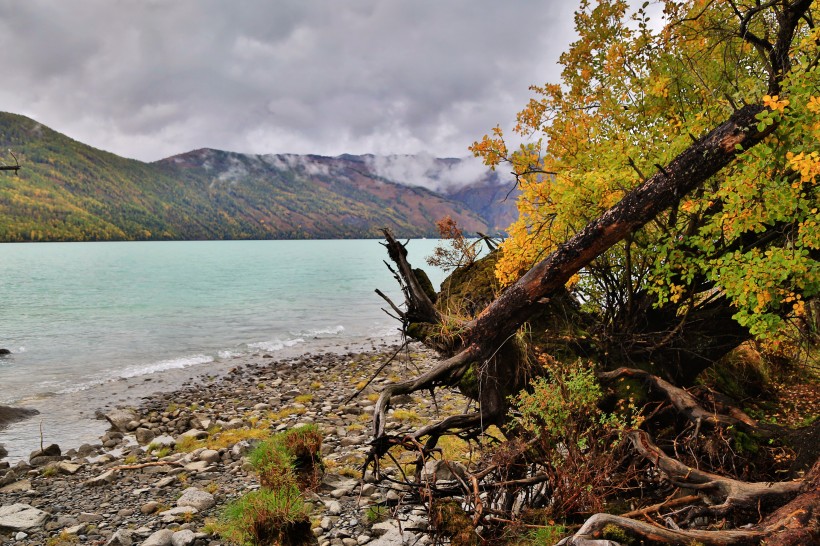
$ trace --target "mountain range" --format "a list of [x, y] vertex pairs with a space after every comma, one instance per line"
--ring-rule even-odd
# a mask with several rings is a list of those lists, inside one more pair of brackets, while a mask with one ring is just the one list
[[0, 112], [0, 149], [13, 151], [21, 166], [17, 175], [0, 173], [0, 241], [170, 240], [243, 239], [368, 238], [380, 236], [380, 228], [389, 228], [399, 237], [437, 237], [436, 221], [448, 215], [467, 233], [500, 233], [515, 217], [515, 194], [508, 196], [514, 186], [472, 159], [438, 158], [423, 155], [405, 156], [344, 155], [335, 157], [288, 154], [251, 155], [210, 149], [199, 149], [150, 163], [129, 159], [85, 145], [24, 116]]

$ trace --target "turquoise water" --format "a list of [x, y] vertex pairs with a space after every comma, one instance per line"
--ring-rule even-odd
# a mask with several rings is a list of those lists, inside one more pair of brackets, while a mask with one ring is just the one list
[[[385, 303], [373, 292], [378, 287], [400, 302], [397, 284], [383, 263], [387, 251], [375, 240], [326, 240], [318, 241], [247, 241], [0, 244], [0, 346], [14, 353], [0, 359], [0, 404], [29, 406], [39, 409], [55, 437], [75, 435], [91, 426], [85, 420], [97, 405], [110, 402], [111, 385], [126, 378], [161, 378], [163, 373], [183, 369], [194, 375], [241, 356], [262, 353], [282, 355], [372, 342], [377, 339], [398, 340], [398, 324], [381, 310]], [[0, 430], [0, 441], [11, 451], [14, 445], [30, 441], [32, 422]], [[413, 240], [408, 247], [413, 265], [422, 265], [437, 242], [433, 240]], [[435, 286], [443, 279], [443, 271], [429, 271]]]

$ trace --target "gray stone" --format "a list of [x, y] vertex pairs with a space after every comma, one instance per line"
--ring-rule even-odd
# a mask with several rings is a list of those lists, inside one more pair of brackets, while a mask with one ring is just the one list
[[138, 421], [138, 417], [135, 411], [130, 409], [116, 409], [110, 412], [109, 412], [104, 415], [105, 419], [109, 421], [113, 429], [122, 432], [128, 432], [129, 430], [128, 426], [133, 421]]
[[362, 486], [361, 491], [361, 495], [366, 496], [372, 495], [376, 490], [376, 486], [372, 484], [368, 483]]
[[94, 513], [82, 512], [78, 517], [78, 521], [81, 523], [94, 523], [102, 521], [105, 518], [100, 514]]
[[0, 507], [0, 529], [5, 529], [13, 531], [23, 531], [35, 529], [43, 526], [50, 515], [43, 511], [26, 504], [19, 503]]
[[233, 458], [237, 459], [242, 456], [249, 452], [251, 448], [251, 444], [245, 440], [241, 440], [235, 444], [231, 449], [231, 454]]
[[3, 444], [0, 444], [0, 460], [8, 455], [8, 451], [4, 448]]
[[208, 437], [208, 433], [206, 431], [195, 429], [191, 429], [179, 435], [184, 438], [192, 438], [198, 440], [204, 439]]
[[454, 461], [434, 460], [430, 460], [425, 465], [422, 471], [421, 478], [434, 483], [438, 481], [451, 481], [456, 479], [456, 475], [464, 479], [467, 473], [466, 467], [462, 464]]
[[111, 469], [96, 477], [85, 481], [83, 484], [85, 486], [96, 487], [108, 484], [113, 482], [115, 478], [116, 472], [115, 470]]
[[29, 460], [29, 464], [34, 467], [40, 467], [63, 460], [63, 457], [58, 455], [59, 456], [39, 456], [33, 457]]
[[126, 530], [119, 530], [111, 536], [108, 542], [106, 542], [105, 546], [132, 546], [133, 542], [130, 531]]
[[191, 546], [196, 539], [196, 534], [191, 530], [187, 529], [185, 530], [178, 531], [173, 534], [171, 541], [172, 546]]
[[23, 540], [28, 537], [28, 533], [27, 535], [26, 533], [21, 531], [22, 532], [18, 532], [15, 536], [15, 540], [19, 541]]
[[140, 506], [140, 512], [146, 515], [150, 514], [156, 511], [159, 506], [159, 502], [155, 501], [149, 501]]
[[221, 460], [220, 456], [218, 451], [209, 449], [205, 449], [200, 453], [198, 457], [200, 461], [204, 461], [210, 463], [216, 463]]
[[390, 521], [379, 522], [372, 525], [370, 530], [372, 534], [378, 537], [382, 536], [394, 530], [398, 530], [398, 527], [394, 521], [390, 520]]
[[176, 443], [175, 439], [168, 435], [161, 435], [154, 438], [150, 443], [150, 445], [161, 447], [173, 447]]
[[154, 440], [155, 436], [154, 432], [147, 428], [141, 427], [136, 429], [135, 435], [137, 442], [141, 445], [148, 445]]
[[79, 524], [75, 525], [72, 525], [64, 528], [63, 530], [68, 534], [73, 535], [77, 535], [81, 533], [87, 526], [86, 524]]
[[32, 489], [32, 484], [30, 479], [25, 479], [0, 487], [0, 493], [10, 493], [24, 491], [28, 491]]
[[189, 472], [199, 473], [204, 472], [211, 466], [211, 463], [204, 461], [198, 461], [189, 463], [184, 466], [185, 470]]
[[353, 489], [345, 488], [337, 488], [339, 489], [335, 489], [330, 492], [330, 496], [331, 496], [336, 499], [339, 499], [350, 494], [352, 490]]
[[37, 457], [44, 456], [60, 456], [62, 455], [60, 447], [56, 444], [52, 444], [42, 449], [34, 451], [30, 453], [30, 459]]
[[202, 430], [206, 430], [210, 428], [212, 421], [206, 414], [202, 413], [194, 413], [191, 421], [191, 425]]
[[166, 487], [170, 485], [176, 481], [178, 479], [174, 476], [169, 476], [163, 478], [156, 482], [155, 487], [160, 488]]
[[326, 503], [327, 511], [329, 515], [333, 516], [341, 514], [342, 510], [341, 502], [335, 501], [330, 501]]
[[373, 525], [371, 532], [378, 537], [369, 543], [372, 546], [394, 546], [398, 544], [403, 544], [403, 538], [410, 538], [408, 537], [403, 537], [398, 525], [391, 521], [378, 523]]
[[62, 474], [75, 475], [83, 465], [66, 461], [61, 461], [55, 465], [58, 472]]
[[142, 542], [141, 546], [171, 546], [171, 542], [174, 532], [174, 531], [167, 529], [162, 529], [151, 534], [146, 540]]
[[191, 506], [180, 506], [161, 512], [158, 515], [162, 518], [163, 522], [170, 523], [177, 521], [181, 517], [189, 517], [198, 513], [197, 509]]
[[186, 506], [193, 507], [200, 511], [209, 509], [216, 504], [215, 497], [208, 492], [192, 487], [185, 490], [177, 502], [177, 506], [181, 507]]
[[222, 422], [220, 423], [223, 429], [225, 430], [238, 429], [244, 427], [244, 421], [239, 418], [234, 418], [226, 423]]

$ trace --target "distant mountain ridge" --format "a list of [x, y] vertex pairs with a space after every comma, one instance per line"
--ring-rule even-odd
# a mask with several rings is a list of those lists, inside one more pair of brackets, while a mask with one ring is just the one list
[[[381, 228], [388, 227], [401, 237], [436, 237], [435, 221], [449, 214], [466, 232], [498, 233], [514, 218], [514, 199], [500, 200], [498, 196], [509, 192], [510, 184], [502, 185], [495, 173], [458, 159], [441, 159], [424, 156], [325, 156], [284, 154], [252, 155], [209, 149], [195, 150], [150, 163], [127, 159], [88, 146], [17, 114], [0, 113], [0, 150], [13, 149], [22, 166], [18, 176], [0, 174], [0, 241], [164, 240], [233, 239], [378, 238]], [[405, 180], [395, 179], [405, 173]]]

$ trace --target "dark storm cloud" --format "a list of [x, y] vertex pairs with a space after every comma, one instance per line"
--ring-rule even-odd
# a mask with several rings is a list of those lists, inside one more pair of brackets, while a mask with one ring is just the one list
[[204, 146], [254, 153], [429, 153], [435, 155], [465, 155], [467, 146], [498, 123], [508, 124], [529, 96], [527, 85], [558, 79], [556, 60], [572, 36], [572, 2], [549, 1], [421, 0], [277, 1], [157, 0], [0, 0], [0, 48], [4, 78], [0, 90], [0, 109], [28, 115], [79, 140], [126, 156], [152, 160]]

